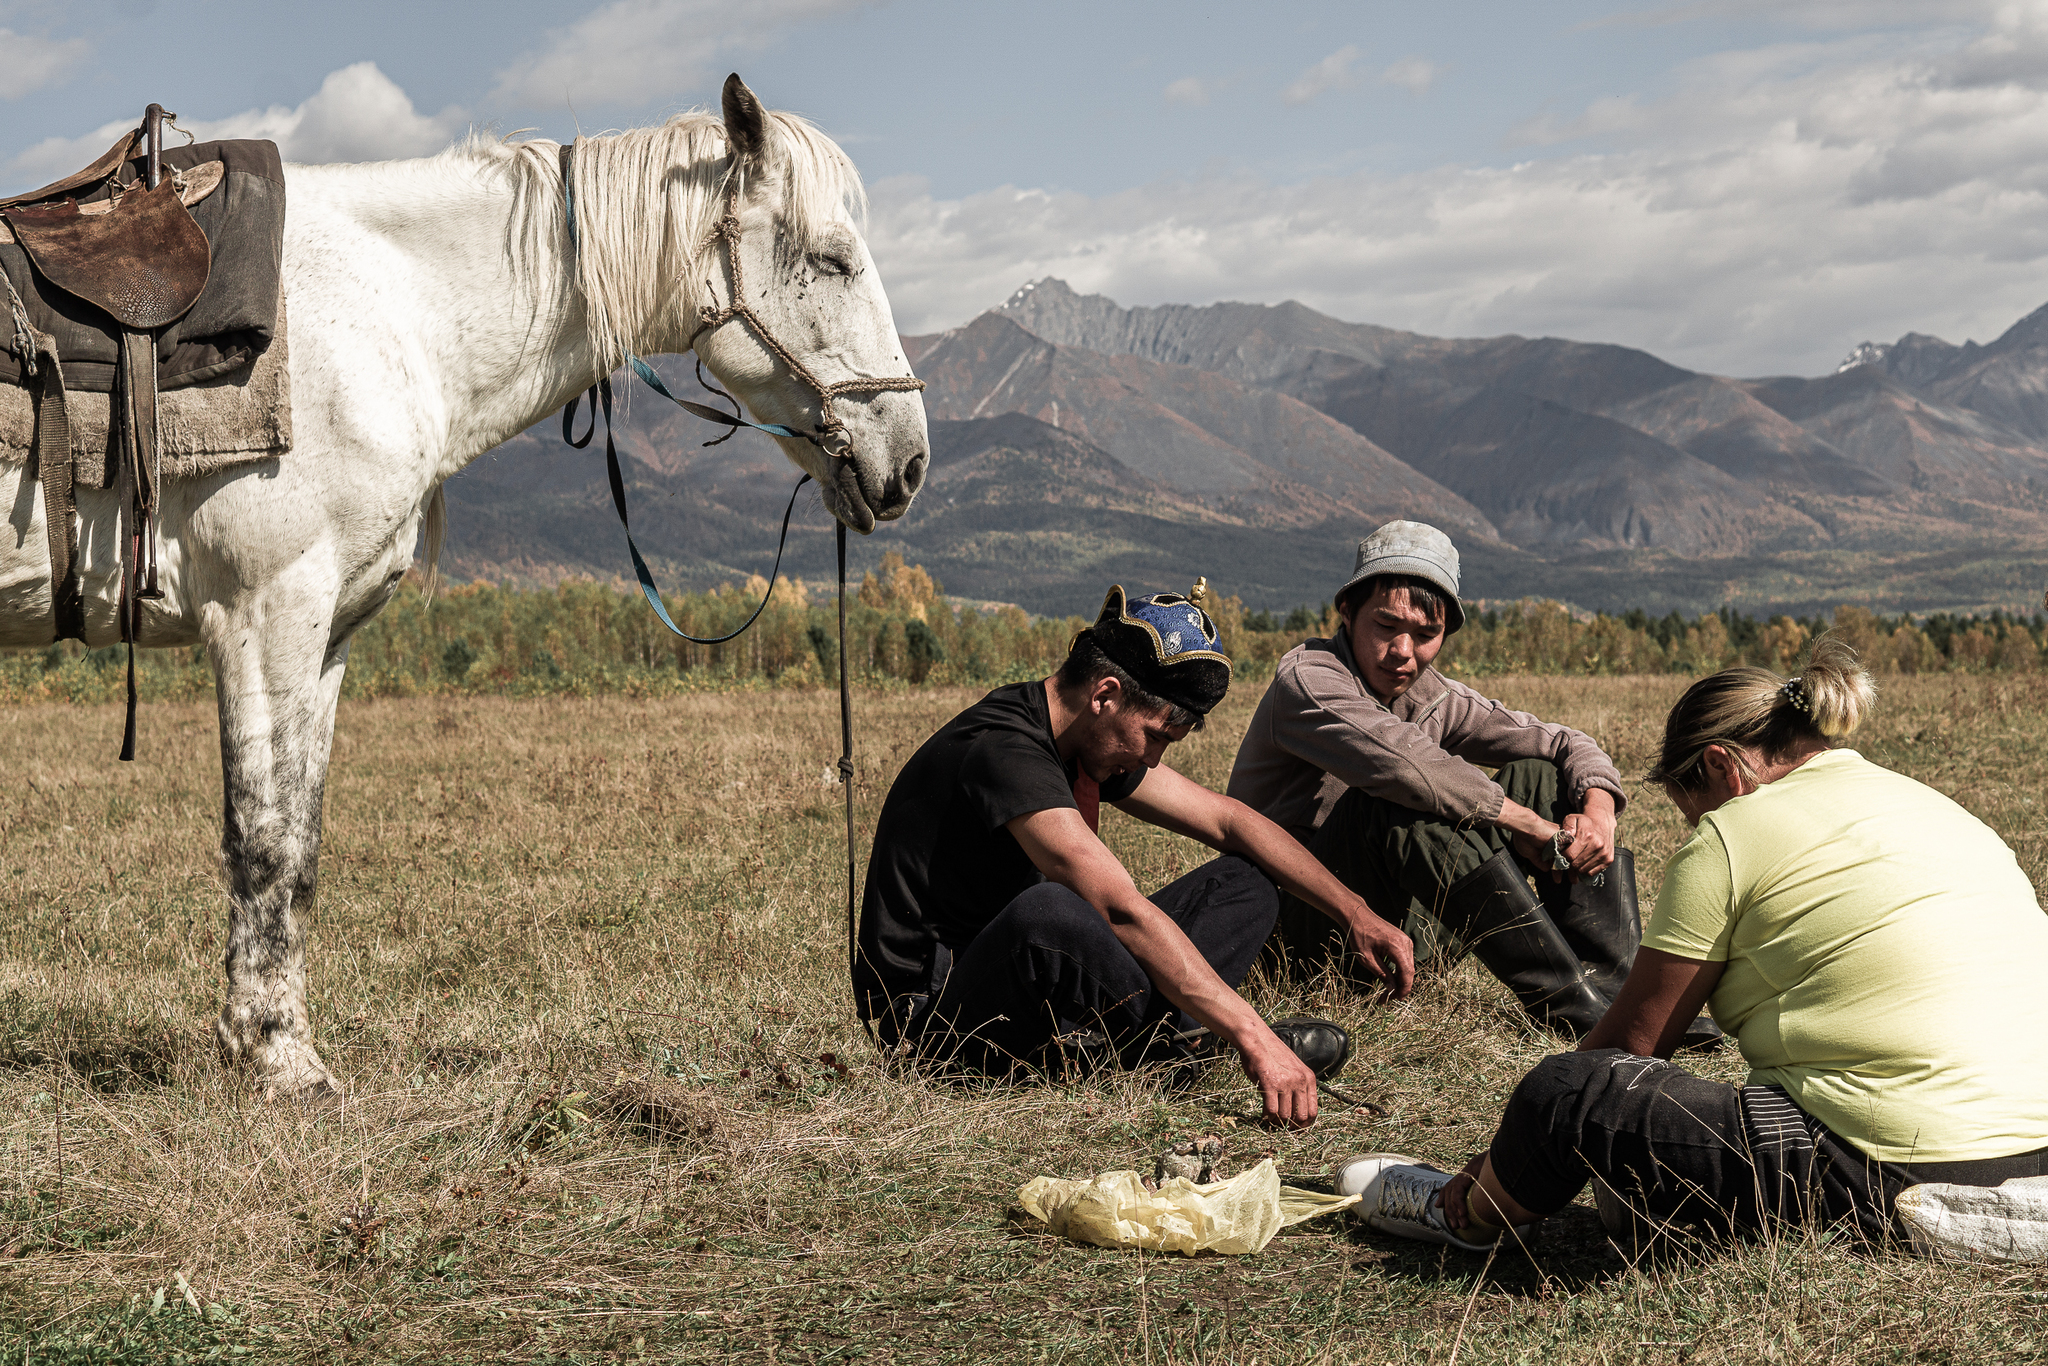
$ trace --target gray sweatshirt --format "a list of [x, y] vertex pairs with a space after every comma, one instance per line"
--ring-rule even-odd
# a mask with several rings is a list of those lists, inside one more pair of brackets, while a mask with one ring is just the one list
[[1505, 794], [1477, 765], [1498, 767], [1517, 759], [1544, 758], [1559, 765], [1563, 795], [1576, 806], [1595, 787], [1612, 792], [1618, 813], [1626, 802], [1617, 768], [1592, 740], [1581, 732], [1511, 710], [1428, 667], [1390, 707], [1375, 699], [1357, 670], [1343, 632], [1334, 638], [1308, 640], [1283, 657], [1236, 756], [1227, 795], [1246, 803], [1306, 843], [1349, 787], [1460, 825], [1490, 824], [1499, 816]]

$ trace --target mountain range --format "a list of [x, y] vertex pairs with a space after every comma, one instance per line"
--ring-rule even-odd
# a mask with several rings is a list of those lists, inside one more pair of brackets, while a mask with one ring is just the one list
[[[907, 516], [859, 544], [854, 573], [890, 548], [928, 567], [952, 594], [1060, 613], [1091, 611], [1107, 582], [1166, 589], [1202, 574], [1255, 608], [1323, 601], [1348, 572], [1352, 543], [1377, 523], [1398, 516], [1441, 525], [1460, 545], [1468, 598], [1558, 597], [1586, 607], [1810, 612], [1853, 601], [1891, 612], [2029, 607], [2039, 603], [2048, 537], [2048, 306], [1985, 346], [1911, 333], [1892, 344], [1860, 343], [1830, 376], [1742, 379], [1687, 371], [1634, 348], [1549, 338], [1448, 339], [1336, 320], [1296, 303], [1127, 308], [1043, 279], [957, 330], [902, 339], [926, 392], [933, 444], [930, 479]], [[620, 431], [637, 538], [667, 582], [687, 588], [766, 570], [793, 471], [764, 437], [701, 451], [700, 423], [642, 393]], [[618, 572], [624, 555], [599, 459], [562, 447], [547, 423], [504, 445], [449, 482], [451, 573], [524, 583]], [[831, 574], [829, 523], [814, 499], [800, 498], [787, 565], [810, 580]]]

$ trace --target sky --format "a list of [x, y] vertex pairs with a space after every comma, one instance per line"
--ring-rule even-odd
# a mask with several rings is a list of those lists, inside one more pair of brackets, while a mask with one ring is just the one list
[[607, 4], [219, 3], [215, 0], [0, 0], [0, 194], [31, 188], [89, 162], [155, 99], [199, 135], [273, 137], [290, 161], [427, 156], [472, 128], [560, 137], [642, 125], [715, 101], [724, 74], [737, 69], [768, 105], [807, 114], [846, 148], [868, 181], [870, 246], [905, 333], [957, 327], [1031, 280], [1053, 276], [1126, 305], [1298, 300], [1342, 319], [1447, 336], [1546, 335], [1638, 346], [1685, 367], [1735, 375], [1826, 374], [1856, 343], [1917, 332], [1986, 342], [2048, 299], [2048, 5], [1846, 0], [1386, 4], [1119, 0], [611, 0]]

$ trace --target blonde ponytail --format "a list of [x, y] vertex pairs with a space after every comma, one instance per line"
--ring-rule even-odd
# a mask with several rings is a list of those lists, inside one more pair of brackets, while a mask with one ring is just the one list
[[1808, 660], [1796, 681], [1805, 701], [1805, 714], [1817, 734], [1830, 741], [1844, 739], [1856, 730], [1875, 704], [1875, 687], [1853, 650], [1838, 637], [1828, 634], [1815, 641]]

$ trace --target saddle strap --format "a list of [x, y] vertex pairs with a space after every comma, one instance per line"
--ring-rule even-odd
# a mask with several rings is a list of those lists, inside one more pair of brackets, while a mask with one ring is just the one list
[[123, 463], [133, 474], [135, 534], [139, 539], [142, 560], [136, 566], [137, 598], [151, 600], [162, 597], [157, 581], [157, 537], [155, 533], [161, 490], [161, 456], [158, 438], [158, 401], [155, 340], [152, 333], [125, 329], [121, 332], [121, 436]]
[[43, 484], [56, 640], [84, 638], [84, 607], [77, 565], [77, 532], [75, 518], [74, 463], [61, 368], [54, 340], [45, 333], [32, 332], [40, 390], [36, 398], [37, 416], [34, 455], [37, 479]]

